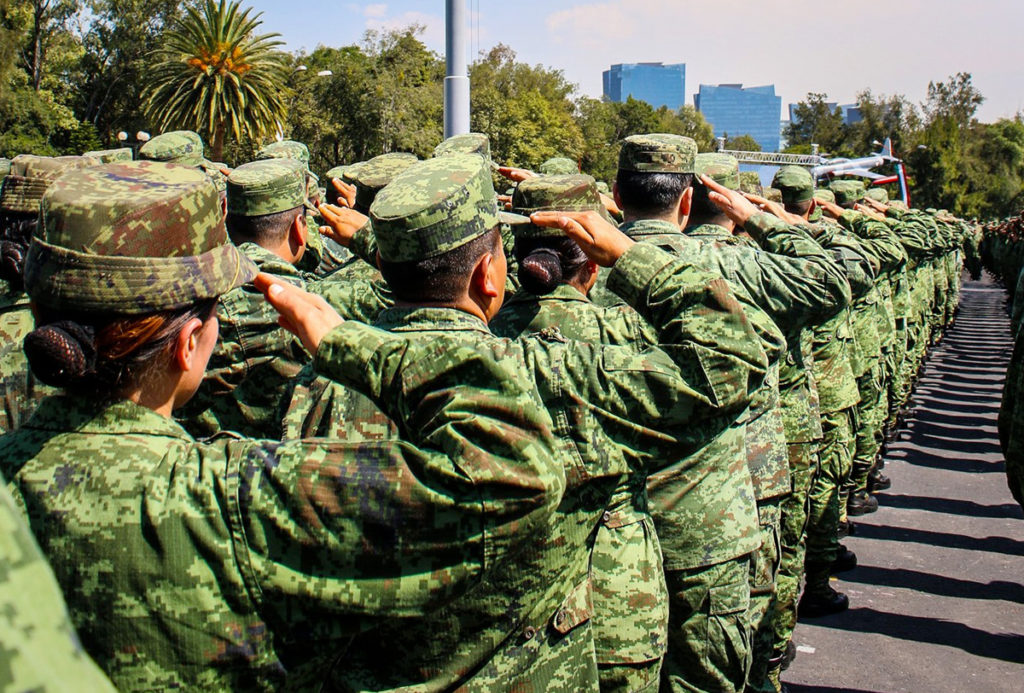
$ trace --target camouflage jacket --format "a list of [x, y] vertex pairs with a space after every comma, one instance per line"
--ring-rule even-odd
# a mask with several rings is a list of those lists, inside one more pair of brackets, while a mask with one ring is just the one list
[[39, 381], [31, 372], [23, 348], [23, 340], [35, 327], [28, 296], [21, 292], [5, 294], [0, 300], [0, 381], [3, 391], [3, 406], [0, 410], [0, 433], [5, 433], [19, 427], [29, 416], [38, 402], [45, 397], [55, 393], [55, 389]]
[[[662, 432], [654, 455], [682, 460], [676, 464], [688, 468], [688, 453], [746, 408], [750, 390], [758, 386], [766, 365], [765, 356], [724, 281], [650, 246], [638, 243], [617, 262], [609, 284], [658, 328], [660, 347], [639, 353], [633, 348], [572, 342], [553, 330], [517, 340], [495, 338], [481, 319], [450, 308], [395, 308], [383, 313], [379, 325], [388, 331], [348, 324], [353, 337], [357, 326], [366, 332], [359, 338], [323, 345], [316, 355], [317, 369], [369, 396], [397, 422], [403, 434], [416, 440], [439, 402], [500, 395], [510, 383], [536, 382], [537, 397], [553, 414], [568, 486], [556, 523], [548, 534], [534, 534], [534, 549], [505, 574], [492, 573], [484, 589], [443, 609], [423, 628], [400, 626], [363, 639], [346, 654], [346, 669], [332, 672], [336, 684], [349, 689], [365, 686], [368, 681], [387, 677], [395, 687], [416, 684], [430, 689], [463, 686], [478, 689], [590, 690], [597, 686], [589, 563], [591, 538], [607, 512], [606, 501], [628, 470], [621, 455], [603, 455], [591, 446], [609, 439], [655, 441], [644, 429]], [[690, 540], [704, 549], [742, 555], [757, 546], [757, 518], [748, 478], [709, 490], [710, 508], [694, 499], [687, 505], [717, 526]], [[694, 470], [694, 482], [719, 469]], [[637, 392], [637, 371], [645, 371], [645, 387]], [[396, 651], [405, 655], [397, 660], [382, 653]], [[334, 366], [321, 369], [321, 358]]]
[[[547, 411], [510, 382], [499, 397], [437, 402], [430, 421], [422, 421], [426, 443], [418, 449], [400, 441], [349, 443], [326, 438], [279, 443], [238, 440], [226, 436], [200, 444], [175, 422], [126, 400], [98, 409], [95, 401], [65, 396], [45, 399], [23, 428], [0, 438], [0, 465], [65, 594], [72, 619], [89, 653], [120, 689], [272, 690], [315, 687], [333, 666], [345, 668], [345, 651], [355, 634], [391, 621], [407, 627], [463, 593], [477, 590], [492, 572], [503, 576], [546, 528], [564, 490], [564, 472], [556, 457]], [[344, 337], [344, 324], [329, 337]]]
[[1019, 330], [1016, 334], [1014, 349], [1007, 372], [1000, 411], [998, 417], [998, 432], [1002, 450], [1005, 458], [1005, 467], [1009, 489], [1015, 500], [1024, 508], [1024, 330]]
[[5, 482], [0, 478], [0, 614], [0, 640], [3, 644], [0, 671], [0, 689], [14, 691], [60, 691], [79, 690], [113, 692], [114, 688], [85, 653], [72, 626], [61, 592], [48, 565], [16, 506]]

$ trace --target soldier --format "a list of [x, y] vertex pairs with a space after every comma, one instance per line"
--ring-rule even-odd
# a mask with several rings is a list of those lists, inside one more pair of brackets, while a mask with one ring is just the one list
[[64, 172], [93, 165], [94, 159], [82, 157], [41, 157], [30, 155], [18, 155], [14, 160], [0, 192], [0, 276], [7, 288], [0, 297], [0, 383], [4, 404], [0, 412], [0, 434], [18, 428], [28, 417], [38, 401], [55, 392], [31, 374], [22, 347], [23, 339], [34, 327], [29, 298], [25, 293], [23, 283], [24, 263], [30, 241], [37, 230], [40, 200], [52, 182]]
[[129, 147], [122, 147], [120, 148], [85, 152], [83, 156], [91, 158], [100, 164], [128, 161], [133, 161], [133, 150]]
[[579, 173], [579, 167], [576, 162], [569, 158], [565, 157], [554, 157], [548, 159], [541, 164], [537, 171], [542, 175], [571, 175]]
[[112, 693], [115, 689], [84, 652], [70, 621], [62, 595], [51, 570], [19, 512], [4, 481], [0, 477], [0, 613], [0, 640], [4, 645], [0, 669], [0, 685], [4, 690], [37, 691], [87, 690]]
[[223, 195], [226, 189], [226, 164], [208, 161], [204, 155], [204, 144], [202, 139], [196, 132], [189, 130], [182, 130], [163, 133], [152, 138], [141, 146], [136, 157], [140, 160], [147, 160], [191, 166], [203, 171], [213, 180], [219, 192]]
[[[190, 168], [143, 161], [71, 171], [56, 181], [43, 198], [41, 227], [28, 253], [25, 284], [38, 312], [38, 326], [25, 341], [32, 371], [65, 393], [45, 400], [27, 424], [0, 439], [0, 467], [54, 569], [85, 648], [118, 688], [256, 690], [316, 687], [333, 667], [345, 669], [345, 650], [355, 635], [391, 619], [407, 626], [494, 576], [502, 577], [546, 526], [563, 493], [565, 477], [547, 414], [528, 375], [515, 372], [499, 393], [477, 388], [455, 402], [423, 382], [432, 418], [421, 421], [425, 445], [420, 449], [398, 440], [350, 444], [334, 439], [258, 443], [227, 436], [199, 444], [169, 417], [197, 388], [217, 337], [216, 298], [254, 278], [255, 268], [227, 238], [217, 190], [206, 176]], [[357, 323], [346, 323], [305, 343], [323, 368], [343, 373], [342, 352], [328, 345]], [[312, 304], [341, 320], [321, 299]], [[290, 312], [289, 325], [301, 324], [303, 316]]]
[[[554, 331], [515, 341], [493, 338], [485, 325], [502, 306], [505, 266], [498, 228], [500, 221], [487, 164], [477, 155], [456, 155], [420, 162], [400, 175], [376, 198], [371, 211], [382, 271], [399, 303], [377, 322], [391, 334], [366, 327], [366, 335], [331, 347], [361, 362], [374, 363], [358, 380], [347, 377], [342, 382], [369, 395], [414, 439], [433, 408], [417, 406], [419, 381], [448, 382], [449, 397], [460, 400], [467, 383], [499, 392], [506, 377], [524, 377], [502, 365], [508, 359], [525, 366], [547, 406], [556, 413], [568, 456], [564, 458], [570, 487], [561, 507], [565, 520], [535, 538], [535, 549], [517, 569], [491, 584], [496, 593], [452, 604], [423, 629], [400, 625], [358, 642], [344, 657], [351, 670], [335, 670], [335, 683], [349, 689], [383, 678], [395, 684], [424, 683], [432, 687], [517, 688], [584, 690], [597, 686], [589, 575], [589, 538], [599, 523], [615, 521], [616, 514], [585, 501], [601, 482], [616, 483], [626, 471], [589, 443], [600, 431], [624, 426], [625, 440], [651, 428], [663, 438], [659, 453], [677, 459], [746, 407], [749, 388], [758, 386], [765, 366], [763, 352], [722, 279], [647, 244], [633, 244], [596, 212], [535, 214], [534, 224], [560, 226], [587, 252], [592, 261], [614, 266], [608, 283], [656, 328], [662, 348], [638, 354], [633, 347], [598, 346], [568, 341]], [[730, 478], [725, 469], [700, 470], [714, 480], [714, 506], [700, 509], [716, 522], [734, 522], [739, 510], [755, 526], [748, 479]], [[649, 389], [635, 390], [639, 370], [661, 382], [654, 397]], [[381, 647], [406, 653], [398, 662], [381, 657]], [[711, 405], [708, 388], [719, 393], [719, 405]], [[699, 366], [692, 361], [694, 348], [702, 354]], [[700, 373], [691, 384], [683, 372]], [[692, 386], [702, 381], [703, 395]]]

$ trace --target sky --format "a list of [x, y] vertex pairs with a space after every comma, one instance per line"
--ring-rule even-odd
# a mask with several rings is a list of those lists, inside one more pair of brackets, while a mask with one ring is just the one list
[[[810, 92], [826, 92], [832, 102], [849, 103], [866, 87], [876, 94], [903, 94], [916, 104], [924, 100], [929, 80], [940, 81], [960, 71], [972, 72], [974, 84], [986, 98], [977, 115], [986, 123], [1024, 111], [1024, 0], [892, 0], [857, 4], [816, 0], [605, 0], [601, 2], [578, 2], [571, 0], [465, 0], [470, 4], [472, 57], [501, 42], [515, 50], [520, 61], [561, 69], [582, 95], [601, 96], [603, 71], [615, 63], [649, 62], [686, 63], [687, 104], [701, 84], [742, 83], [747, 87], [774, 83], [783, 103], [782, 119], [788, 118], [788, 104], [802, 99]], [[242, 0], [263, 13], [264, 30], [280, 33], [288, 51], [313, 50], [317, 45], [342, 46], [360, 42], [365, 30], [398, 29], [417, 22], [426, 28], [420, 38], [437, 53], [444, 54], [444, 0], [428, 0], [358, 3], [345, 0]]]

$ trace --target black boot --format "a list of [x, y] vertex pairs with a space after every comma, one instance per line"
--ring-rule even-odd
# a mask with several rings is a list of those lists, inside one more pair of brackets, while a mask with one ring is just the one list
[[815, 618], [839, 613], [846, 610], [849, 606], [849, 600], [846, 595], [836, 591], [829, 585], [829, 577], [831, 564], [806, 564], [806, 584], [804, 592], [798, 606], [798, 616], [802, 618]]
[[838, 554], [836, 560], [832, 563], [831, 570], [831, 574], [848, 571], [854, 569], [857, 565], [857, 559], [856, 554], [844, 546], [840, 544]]
[[892, 484], [889, 478], [876, 469], [870, 473], [867, 482], [867, 488], [869, 493], [874, 493], [881, 490], [885, 490], [890, 488]]
[[858, 516], [877, 511], [878, 507], [878, 500], [866, 492], [857, 492], [851, 494], [847, 502], [847, 514], [851, 516]]
[[847, 520], [845, 521], [840, 521], [838, 528], [838, 538], [843, 539], [847, 537], [856, 535], [856, 526], [851, 520]]

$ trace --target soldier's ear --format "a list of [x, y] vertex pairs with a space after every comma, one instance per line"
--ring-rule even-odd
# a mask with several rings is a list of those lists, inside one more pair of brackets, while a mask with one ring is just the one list
[[616, 205], [620, 210], [623, 209], [622, 201], [619, 192], [618, 188], [617, 181], [614, 181], [612, 185], [612, 193], [613, 199]]
[[301, 212], [296, 215], [288, 232], [292, 235], [296, 245], [303, 247], [307, 244], [308, 236], [308, 228], [305, 215]]
[[678, 214], [681, 224], [689, 215], [691, 210], [694, 188], [691, 186], [685, 189], [679, 201]]

